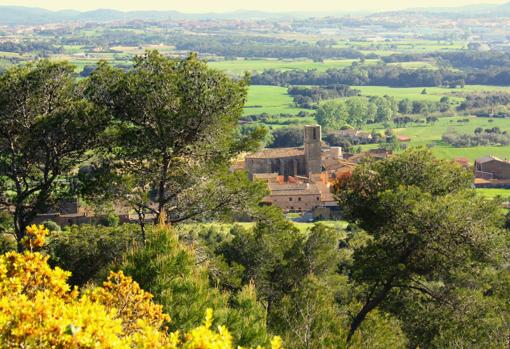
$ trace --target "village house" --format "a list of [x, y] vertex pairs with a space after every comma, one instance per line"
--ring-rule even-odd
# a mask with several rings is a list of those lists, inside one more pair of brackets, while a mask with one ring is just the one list
[[503, 160], [493, 156], [489, 156], [476, 159], [474, 164], [475, 184], [476, 187], [487, 188], [510, 188], [510, 162], [506, 160]]

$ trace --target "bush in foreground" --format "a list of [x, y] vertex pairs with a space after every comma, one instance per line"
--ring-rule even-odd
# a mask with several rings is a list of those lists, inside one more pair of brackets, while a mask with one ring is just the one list
[[[165, 328], [170, 321], [170, 316], [164, 313], [161, 306], [152, 302], [152, 295], [141, 289], [138, 284], [121, 272], [112, 272], [102, 286], [80, 293], [77, 288], [71, 289], [67, 282], [70, 273], [58, 268], [51, 268], [48, 264], [48, 257], [36, 252], [27, 252], [22, 253], [10, 252], [0, 256], [0, 346], [12, 348], [39, 348], [43, 347], [66, 348], [207, 348], [213, 349], [232, 348], [232, 337], [229, 331], [222, 326], [212, 330], [212, 310], [208, 308], [204, 324], [185, 333], [175, 332], [168, 333]], [[271, 344], [274, 349], [282, 347], [279, 338], [274, 338]]]

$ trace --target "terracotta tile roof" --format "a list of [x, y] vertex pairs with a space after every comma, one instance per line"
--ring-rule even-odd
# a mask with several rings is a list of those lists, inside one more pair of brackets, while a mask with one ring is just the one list
[[343, 167], [354, 167], [357, 165], [352, 162], [346, 160], [340, 159], [335, 159], [327, 158], [322, 161], [322, 166], [326, 169], [324, 170], [329, 171], [336, 170]]
[[397, 135], [397, 139], [401, 142], [407, 142], [411, 141], [411, 138], [409, 136], [401, 135]]
[[264, 159], [279, 158], [299, 156], [304, 156], [304, 150], [301, 148], [276, 148], [272, 149], [264, 149], [258, 152], [246, 155], [246, 159]]
[[482, 157], [475, 160], [476, 163], [484, 163], [489, 162], [494, 160], [496, 161], [505, 162], [509, 162], [504, 160], [503, 160], [493, 156], [485, 156], [487, 157]]

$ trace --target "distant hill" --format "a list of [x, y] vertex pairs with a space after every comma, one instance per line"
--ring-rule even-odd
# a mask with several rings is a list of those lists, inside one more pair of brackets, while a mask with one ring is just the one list
[[474, 15], [505, 16], [510, 16], [510, 2], [502, 4], [480, 4], [470, 5], [458, 7], [448, 7], [426, 8], [413, 8], [405, 11], [422, 12], [442, 14]]
[[[133, 20], [137, 19], [144, 20], [188, 19], [268, 19], [291, 18], [299, 18], [308, 17], [312, 14], [303, 12], [275, 13], [243, 10], [239, 11], [220, 13], [202, 13], [194, 14], [175, 11], [123, 11], [108, 9], [99, 9], [91, 11], [85, 11], [81, 12], [72, 10], [52, 11], [40, 8], [13, 6], [0, 6], [0, 24], [8, 25], [25, 24], [43, 24], [73, 21], [88, 22], [100, 22], [122, 20]], [[329, 13], [321, 13], [321, 15], [326, 15]]]
[[[153, 20], [157, 21], [171, 19], [266, 19], [299, 18], [326, 16], [337, 16], [346, 15], [346, 12], [283, 12], [279, 13], [244, 10], [220, 13], [200, 13], [194, 14], [175, 11], [122, 11], [110, 9], [99, 9], [91, 11], [80, 11], [70, 10], [52, 11], [41, 8], [14, 6], [0, 6], [0, 25], [33, 24], [41, 24], [76, 21], [83, 22], [102, 22], [124, 20]], [[402, 11], [386, 12], [390, 14], [397, 14], [403, 12], [415, 12], [448, 15], [469, 15], [504, 16], [510, 16], [510, 2], [505, 4], [483, 4], [449, 8], [413, 8]], [[366, 14], [370, 13], [365, 11], [348, 14]]]

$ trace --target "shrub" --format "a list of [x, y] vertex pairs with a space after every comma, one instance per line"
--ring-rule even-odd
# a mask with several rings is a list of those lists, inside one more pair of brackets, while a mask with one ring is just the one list
[[59, 232], [62, 230], [60, 226], [55, 222], [50, 220], [47, 220], [42, 223], [50, 232]]
[[[37, 252], [28, 252], [23, 253], [9, 252], [0, 256], [0, 346], [7, 348], [154, 348], [180, 349], [218, 348], [233, 349], [233, 337], [225, 326], [218, 326], [216, 330], [212, 329], [213, 317], [212, 309], [207, 309], [204, 324], [182, 333], [178, 331], [168, 333], [165, 326], [170, 320], [170, 316], [164, 313], [161, 306], [152, 302], [152, 295], [140, 288], [138, 284], [121, 272], [111, 273], [102, 286], [80, 294], [77, 288], [72, 289], [67, 283], [70, 273], [58, 268], [51, 268], [47, 263], [49, 257]], [[272, 349], [281, 349], [281, 340], [277, 336], [271, 341]]]
[[99, 277], [101, 273], [106, 277], [106, 270], [109, 265], [115, 261], [120, 259], [124, 253], [138, 243], [140, 236], [138, 225], [125, 224], [118, 227], [109, 227], [86, 225], [67, 227], [65, 231], [50, 234], [49, 242], [44, 251], [50, 255], [50, 265], [64, 267], [72, 273], [70, 279], [71, 285], [83, 285], [87, 282]]

